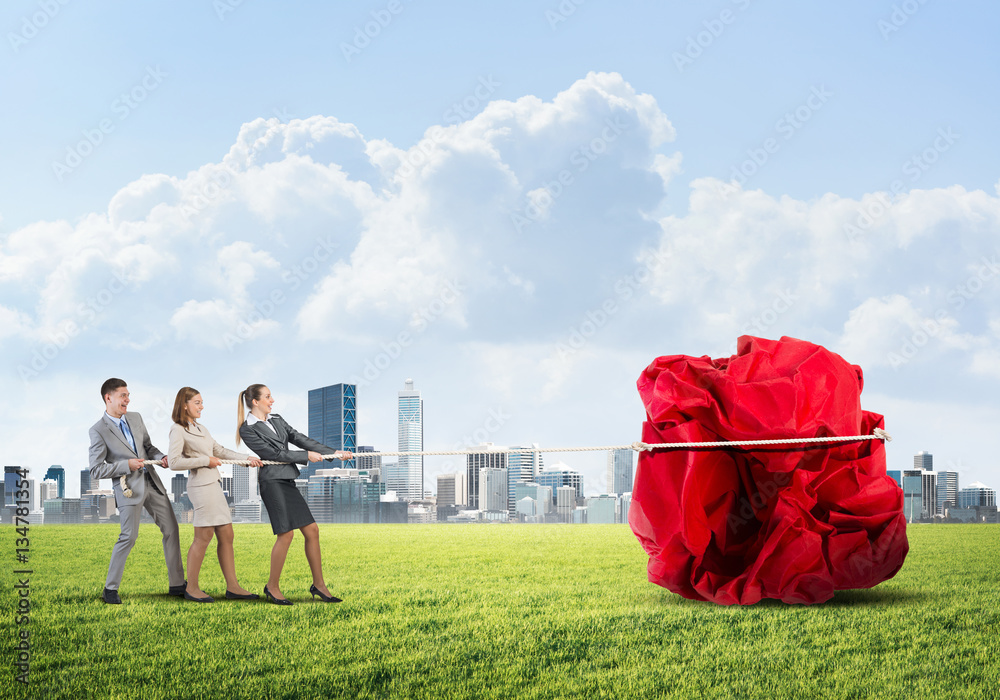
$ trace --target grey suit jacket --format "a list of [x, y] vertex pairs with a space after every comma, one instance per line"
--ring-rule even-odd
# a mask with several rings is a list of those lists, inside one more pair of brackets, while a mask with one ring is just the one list
[[[268, 422], [275, 428], [274, 432], [262, 422], [257, 422], [252, 425], [245, 422], [239, 428], [240, 436], [246, 446], [255, 452], [260, 459], [284, 462], [278, 465], [265, 465], [259, 469], [259, 480], [294, 479], [299, 476], [299, 470], [294, 464], [304, 464], [308, 462], [307, 450], [311, 450], [324, 454], [332, 454], [335, 450], [312, 439], [294, 429], [278, 414], [270, 414]], [[289, 443], [303, 450], [289, 450]]]
[[[127, 460], [135, 458], [161, 460], [165, 453], [152, 445], [141, 415], [135, 412], [127, 412], [124, 416], [136, 445], [136, 452], [132, 449], [120, 428], [106, 413], [90, 428], [89, 469], [93, 479], [112, 479], [117, 506], [142, 504], [144, 500], [146, 483], [141, 471], [131, 472]], [[147, 464], [146, 468], [153, 482], [162, 493], [167, 493], [154, 468]], [[126, 497], [122, 491], [118, 476], [127, 475], [126, 481], [133, 494], [131, 498]]]

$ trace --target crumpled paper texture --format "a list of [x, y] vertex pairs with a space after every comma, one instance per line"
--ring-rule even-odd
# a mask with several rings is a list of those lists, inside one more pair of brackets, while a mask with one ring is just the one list
[[[835, 590], [872, 587], [898, 573], [908, 551], [901, 489], [886, 473], [885, 447], [880, 439], [853, 442], [759, 448], [693, 448], [640, 452], [628, 523], [649, 556], [648, 580], [687, 598], [725, 604], [753, 604], [765, 598], [810, 605], [831, 599]], [[642, 440], [652, 443], [866, 435], [883, 425], [883, 416], [861, 409], [862, 369], [820, 346], [784, 336], [778, 341], [742, 335], [733, 357], [716, 359], [678, 355], [660, 357], [646, 368], [636, 383], [647, 413]]]

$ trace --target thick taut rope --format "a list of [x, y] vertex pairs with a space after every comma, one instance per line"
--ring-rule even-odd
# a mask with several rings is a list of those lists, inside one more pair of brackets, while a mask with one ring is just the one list
[[[891, 436], [884, 430], [875, 428], [872, 434], [866, 435], [779, 439], [703, 442], [649, 443], [637, 441], [630, 444], [605, 446], [538, 448], [498, 448], [494, 450], [473, 449], [442, 451], [355, 452], [354, 457], [451, 456], [488, 453], [492, 452], [521, 453], [609, 451], [619, 449], [630, 449], [639, 452], [661, 449], [720, 448], [746, 446], [793, 445], [813, 443], [847, 442], [865, 440], [877, 440], [891, 441]], [[132, 492], [125, 485], [126, 476], [121, 476], [120, 481], [125, 497], [132, 497]], [[226, 460], [225, 463], [236, 465], [248, 465], [250, 460]], [[163, 466], [160, 460], [144, 460], [145, 465]], [[265, 465], [287, 464], [287, 462], [260, 460]], [[321, 455], [323, 460], [338, 459], [337, 454]]]

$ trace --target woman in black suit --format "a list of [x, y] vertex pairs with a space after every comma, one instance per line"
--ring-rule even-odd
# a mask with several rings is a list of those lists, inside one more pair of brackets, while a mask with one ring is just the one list
[[[299, 471], [295, 464], [322, 461], [321, 454], [333, 454], [341, 460], [353, 459], [351, 452], [336, 451], [304, 435], [288, 425], [280, 415], [270, 413], [274, 402], [267, 385], [253, 384], [239, 394], [237, 446], [241, 440], [263, 460], [279, 461], [283, 464], [262, 466], [259, 472], [260, 493], [277, 540], [271, 552], [270, 575], [263, 592], [269, 601], [283, 605], [292, 605], [280, 592], [279, 581], [283, 566], [296, 529], [301, 531], [305, 540], [305, 551], [314, 581], [309, 590], [313, 597], [319, 596], [324, 602], [340, 602], [326, 587], [322, 572], [319, 529], [306, 503], [295, 484]], [[251, 413], [244, 420], [244, 405]], [[289, 444], [302, 448], [298, 450], [289, 449]]]

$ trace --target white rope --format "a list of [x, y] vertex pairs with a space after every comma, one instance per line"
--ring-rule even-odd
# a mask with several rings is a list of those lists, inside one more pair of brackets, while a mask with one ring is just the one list
[[[866, 440], [882, 440], [887, 442], [892, 440], [891, 436], [884, 430], [875, 427], [871, 435], [837, 436], [806, 438], [776, 439], [732, 441], [660, 443], [648, 443], [637, 441], [630, 444], [586, 447], [523, 448], [499, 448], [492, 450], [474, 449], [443, 451], [355, 452], [353, 457], [451, 456], [491, 453], [520, 453], [608, 451], [618, 449], [631, 449], [638, 452], [666, 449], [727, 447], [842, 442]], [[125, 497], [132, 497], [132, 491], [125, 486], [126, 475], [119, 477]], [[227, 460], [223, 463], [235, 465], [249, 465], [251, 460]], [[162, 466], [162, 462], [158, 460], [143, 460], [144, 465]], [[322, 460], [337, 459], [340, 453], [321, 455]], [[263, 465], [287, 464], [288, 462], [260, 460]]]

